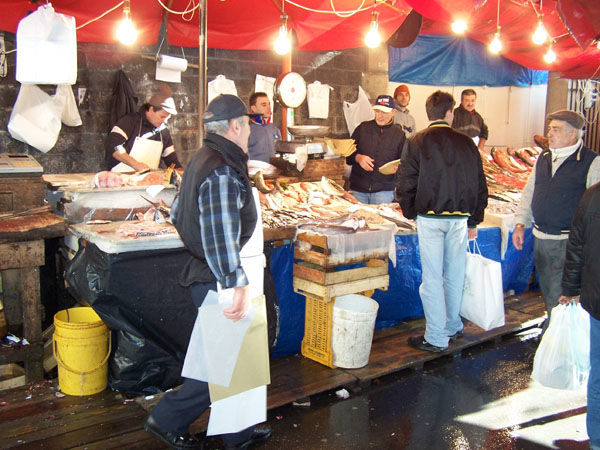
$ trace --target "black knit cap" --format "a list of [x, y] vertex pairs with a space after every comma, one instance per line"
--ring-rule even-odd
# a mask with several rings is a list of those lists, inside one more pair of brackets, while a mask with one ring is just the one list
[[572, 127], [580, 130], [583, 129], [586, 123], [586, 120], [584, 116], [577, 112], [569, 110], [560, 110], [552, 113], [547, 116], [547, 121], [556, 120], [560, 120], [569, 123]]
[[247, 112], [246, 106], [240, 98], [234, 95], [226, 94], [221, 94], [213, 99], [208, 105], [203, 116], [203, 123], [224, 120], [229, 120], [246, 115], [248, 116], [252, 115]]

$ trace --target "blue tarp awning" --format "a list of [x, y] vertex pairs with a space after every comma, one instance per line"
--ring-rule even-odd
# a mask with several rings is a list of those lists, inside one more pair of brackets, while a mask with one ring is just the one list
[[420, 35], [412, 45], [406, 48], [399, 48], [389, 47], [389, 81], [415, 84], [440, 86], [449, 85], [472, 86], [512, 86], [527, 87], [531, 85], [544, 84], [548, 82], [548, 72], [529, 69], [498, 55], [493, 55], [488, 52], [486, 46], [481, 43], [465, 37], [455, 37], [436, 35]]

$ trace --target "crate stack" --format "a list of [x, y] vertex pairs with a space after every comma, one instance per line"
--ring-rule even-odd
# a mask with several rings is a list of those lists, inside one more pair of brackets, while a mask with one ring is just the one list
[[387, 252], [364, 252], [362, 255], [340, 263], [333, 258], [327, 235], [308, 233], [299, 233], [296, 238], [293, 284], [294, 291], [306, 297], [305, 332], [301, 347], [302, 355], [334, 369], [331, 342], [333, 307], [336, 297], [349, 294], [371, 295], [374, 289], [386, 290], [389, 284]]

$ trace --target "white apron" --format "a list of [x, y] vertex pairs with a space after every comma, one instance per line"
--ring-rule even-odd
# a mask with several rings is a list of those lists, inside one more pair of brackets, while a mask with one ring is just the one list
[[[147, 164], [152, 169], [158, 169], [163, 149], [162, 139], [161, 141], [152, 140], [139, 137], [136, 137], [132, 148], [129, 154], [131, 157], [138, 161]], [[135, 172], [135, 169], [123, 163], [119, 163], [110, 170], [114, 172]]]

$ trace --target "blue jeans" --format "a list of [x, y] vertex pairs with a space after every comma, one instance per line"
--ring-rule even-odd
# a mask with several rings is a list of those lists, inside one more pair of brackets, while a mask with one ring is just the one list
[[588, 381], [587, 394], [587, 416], [586, 420], [588, 437], [590, 437], [590, 445], [600, 449], [600, 321], [590, 316], [590, 365], [591, 367]]
[[463, 329], [463, 325], [459, 315], [461, 305], [464, 282], [467, 244], [467, 218], [431, 218], [419, 215], [416, 220], [421, 263], [422, 267], [422, 281], [419, 290], [426, 320], [425, 340], [430, 344], [440, 347], [448, 347], [448, 337]]
[[376, 204], [389, 203], [393, 202], [394, 198], [394, 191], [382, 191], [370, 193], [360, 192], [352, 190], [349, 192], [360, 202], [366, 204]]

